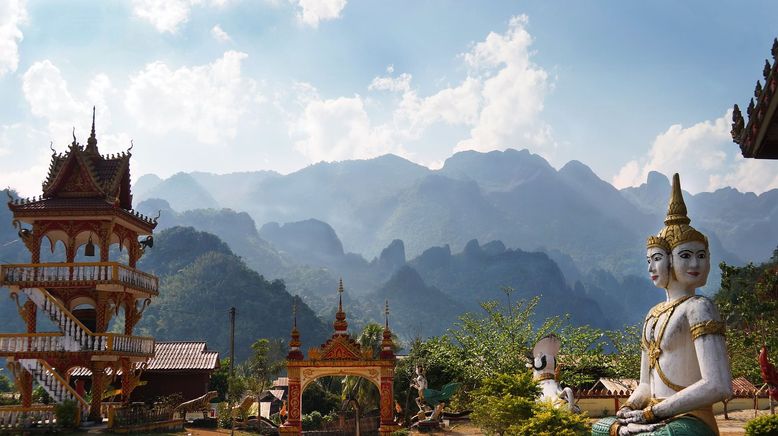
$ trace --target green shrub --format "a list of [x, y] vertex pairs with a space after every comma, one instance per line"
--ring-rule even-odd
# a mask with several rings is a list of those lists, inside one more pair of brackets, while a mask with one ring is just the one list
[[44, 388], [40, 386], [36, 386], [32, 393], [32, 399], [33, 403], [50, 404], [52, 400], [48, 393], [46, 392]]
[[493, 377], [488, 377], [482, 382], [482, 386], [473, 392], [473, 412], [470, 417], [474, 423], [489, 433], [505, 434], [510, 426], [520, 424], [532, 416], [535, 405], [535, 399], [539, 393], [539, 387], [533, 380], [531, 372], [525, 371], [518, 374], [499, 374]]
[[558, 409], [553, 407], [550, 403], [536, 403], [533, 411], [533, 415], [520, 424], [512, 425], [508, 428], [507, 434], [543, 436], [585, 436], [591, 434], [591, 426], [588, 421], [588, 416], [585, 414], [574, 414], [563, 408]]
[[323, 418], [320, 412], [314, 411], [309, 414], [303, 414], [301, 419], [302, 427], [303, 431], [316, 430], [321, 429], [322, 425]]
[[404, 430], [398, 430], [391, 433], [391, 436], [409, 436], [410, 434], [408, 430]]
[[220, 427], [225, 428], [231, 428], [232, 422], [231, 414], [231, 410], [227, 402], [222, 402], [217, 405], [218, 422]]
[[78, 406], [76, 402], [72, 400], [66, 400], [61, 403], [55, 405], [55, 415], [58, 426], [67, 429], [73, 429], [78, 427], [79, 423], [77, 419], [78, 413]]
[[778, 415], [762, 415], [747, 422], [744, 428], [746, 436], [774, 436], [778, 435]]

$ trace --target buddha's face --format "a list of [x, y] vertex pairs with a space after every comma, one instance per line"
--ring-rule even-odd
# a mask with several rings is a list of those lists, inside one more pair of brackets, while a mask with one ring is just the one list
[[688, 290], [692, 290], [705, 285], [710, 269], [709, 253], [706, 247], [702, 242], [693, 241], [685, 243], [679, 245], [672, 250], [672, 266], [674, 278], [683, 289]]
[[648, 271], [651, 280], [654, 285], [659, 288], [665, 289], [668, 285], [670, 277], [670, 257], [666, 251], [659, 247], [652, 247], [647, 250]]

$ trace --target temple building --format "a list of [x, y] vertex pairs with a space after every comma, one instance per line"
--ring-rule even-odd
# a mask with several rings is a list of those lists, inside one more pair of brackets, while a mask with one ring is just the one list
[[[5, 358], [21, 395], [23, 411], [38, 411], [32, 404], [33, 382], [43, 387], [56, 402], [75, 401], [84, 416], [93, 421], [101, 421], [100, 401], [114, 374], [121, 374], [122, 398], [128, 401], [148, 360], [154, 356], [155, 342], [153, 338], [137, 336], [133, 332], [144, 311], [158, 292], [158, 278], [135, 268], [145, 249], [153, 245], [152, 233], [158, 222], [133, 210], [130, 177], [130, 150], [116, 155], [101, 155], [97, 146], [93, 109], [91, 134], [84, 147], [75, 138], [64, 153], [53, 151], [47, 179], [43, 182], [42, 196], [29, 199], [14, 199], [9, 195], [8, 206], [13, 214], [13, 224], [30, 254], [29, 264], [0, 264], [0, 286], [7, 287], [26, 326], [26, 332], [0, 335], [0, 357]], [[91, 373], [91, 398], [89, 402], [67, 382], [73, 368], [87, 368]], [[49, 317], [58, 331], [38, 332], [38, 315]], [[108, 333], [109, 322], [123, 312], [123, 334]], [[53, 262], [41, 262], [42, 250], [50, 249], [51, 253], [65, 253]]]
[[773, 60], [772, 66], [767, 59], [763, 70], [764, 86], [758, 79], [755, 87], [754, 95], [746, 109], [748, 120], [745, 120], [737, 104], [733, 107], [733, 120], [731, 134], [734, 142], [740, 146], [743, 157], [759, 159], [778, 159], [778, 115], [776, 110], [778, 106], [778, 100], [775, 96], [778, 85], [778, 38], [775, 38], [771, 52]]

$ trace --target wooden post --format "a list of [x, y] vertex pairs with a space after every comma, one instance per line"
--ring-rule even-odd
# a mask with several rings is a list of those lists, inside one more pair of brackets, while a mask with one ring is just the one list
[[[234, 337], [235, 323], [236, 311], [235, 307], [231, 307], [229, 312], [230, 316], [230, 377], [228, 385], [229, 409], [231, 415], [232, 413], [233, 402], [232, 393], [232, 385], [234, 374]], [[230, 420], [231, 424], [230, 435], [233, 436], [234, 434], [234, 417], [231, 416]]]

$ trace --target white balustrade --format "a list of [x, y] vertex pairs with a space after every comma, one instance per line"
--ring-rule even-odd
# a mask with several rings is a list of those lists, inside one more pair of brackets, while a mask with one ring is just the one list
[[117, 284], [154, 293], [158, 292], [158, 278], [154, 276], [115, 262], [104, 262], [102, 263], [73, 263], [51, 264], [35, 264], [21, 265], [11, 264], [2, 266], [2, 277], [0, 277], [0, 285], [9, 286], [13, 285], [20, 286], [30, 285], [38, 283], [44, 284], [68, 284], [89, 282], [99, 284]]

